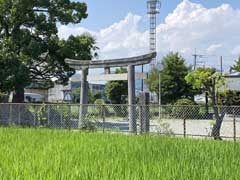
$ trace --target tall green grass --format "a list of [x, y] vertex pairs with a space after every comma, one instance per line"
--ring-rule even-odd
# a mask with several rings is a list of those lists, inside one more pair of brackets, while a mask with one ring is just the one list
[[0, 179], [38, 180], [40, 179], [47, 180], [54, 179], [58, 180], [62, 179], [99, 180], [141, 180], [188, 179], [193, 180], [197, 179], [222, 180], [240, 179], [240, 144], [229, 142], [214, 142], [216, 141], [182, 139], [153, 136], [130, 136], [114, 134], [86, 133], [81, 133], [77, 131], [52, 130], [34, 129], [22, 129], [0, 128]]

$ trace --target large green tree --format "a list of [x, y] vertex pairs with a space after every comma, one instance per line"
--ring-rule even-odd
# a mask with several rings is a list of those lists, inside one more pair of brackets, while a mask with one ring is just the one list
[[161, 80], [161, 96], [162, 104], [175, 103], [178, 99], [183, 98], [192, 98], [195, 93], [195, 90], [191, 87], [192, 86], [187, 84], [186, 80], [184, 79], [186, 75], [187, 75], [191, 68], [187, 66], [186, 67], [185, 60], [177, 53], [170, 53], [162, 59], [162, 70], [160, 71], [159, 69], [155, 68], [152, 69], [146, 82], [151, 92], [155, 92], [159, 97], [159, 84]]
[[[111, 81], [106, 84], [106, 89], [105, 87], [107, 98], [114, 104], [120, 104], [124, 102], [123, 98], [127, 96], [128, 92], [128, 85], [127, 81]], [[127, 73], [127, 69], [123, 68], [119, 68], [118, 70], [117, 68], [115, 72], [116, 74]]]
[[[0, 90], [5, 92], [14, 91], [13, 102], [23, 102], [24, 98], [24, 88], [32, 82], [45, 81], [60, 83], [63, 84], [67, 82], [69, 77], [73, 75], [76, 72], [64, 62], [65, 57], [76, 58], [88, 58], [93, 55], [90, 51], [96, 47], [94, 47], [95, 39], [89, 36], [71, 37], [65, 41], [61, 41], [58, 36], [57, 24], [61, 24], [66, 25], [71, 23], [74, 24], [80, 23], [82, 19], [87, 18], [87, 4], [68, 0], [1, 0], [0, 3], [0, 82]], [[76, 47], [80, 47], [76, 52]]]
[[213, 127], [212, 132], [212, 136], [216, 139], [221, 139], [220, 135], [220, 131], [225, 114], [227, 109], [224, 107], [217, 107], [218, 104], [217, 99], [217, 88], [221, 87], [225, 84], [225, 80], [222, 76], [221, 73], [217, 73], [215, 69], [213, 68], [199, 68], [194, 71], [188, 74], [185, 78], [187, 82], [197, 89], [201, 88], [202, 90], [207, 92], [212, 102], [212, 106], [213, 108], [216, 121]]

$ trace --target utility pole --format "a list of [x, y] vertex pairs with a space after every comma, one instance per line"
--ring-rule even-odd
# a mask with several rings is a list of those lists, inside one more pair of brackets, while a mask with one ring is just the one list
[[197, 55], [196, 48], [195, 49], [195, 54], [193, 55], [194, 57], [194, 65], [193, 69], [196, 70], [197, 59]]
[[[193, 70], [196, 70], [196, 67], [198, 63], [200, 63], [197, 59], [198, 58], [205, 58], [206, 56], [199, 54], [197, 54], [197, 50], [195, 47], [195, 53], [193, 54], [194, 60]], [[204, 62], [200, 62], [202, 63]]]
[[221, 72], [221, 76], [223, 73], [223, 56], [221, 56], [220, 59]]
[[[144, 89], [144, 80], [142, 78], [141, 83], [141, 90], [143, 93]], [[141, 70], [143, 74], [144, 72], [144, 65], [141, 66], [142, 70]]]
[[161, 104], [162, 106], [161, 97], [162, 93], [161, 86], [161, 68], [160, 66], [159, 77], [159, 119], [161, 119]]

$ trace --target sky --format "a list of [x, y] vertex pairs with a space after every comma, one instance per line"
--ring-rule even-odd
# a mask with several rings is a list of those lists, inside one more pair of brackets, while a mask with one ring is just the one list
[[[170, 52], [179, 52], [186, 60], [188, 64], [193, 64], [193, 54], [196, 48], [198, 54], [205, 55], [199, 62], [198, 66], [211, 66], [220, 69], [220, 56], [223, 56], [223, 63], [226, 72], [240, 54], [240, 0], [162, 0], [162, 6], [158, 17], [157, 28], [157, 43], [158, 61]], [[146, 5], [146, 0], [85, 0], [88, 6], [88, 18], [84, 20], [78, 25], [59, 26], [59, 37], [66, 38], [70, 35], [77, 35], [85, 32], [89, 32], [96, 38], [99, 49], [99, 58], [103, 59], [125, 57], [134, 56], [144, 54], [149, 52], [149, 44], [148, 42], [149, 34], [148, 30], [149, 24]]]

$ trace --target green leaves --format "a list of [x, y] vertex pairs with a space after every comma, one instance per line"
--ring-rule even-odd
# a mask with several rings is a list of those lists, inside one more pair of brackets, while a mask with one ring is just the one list
[[97, 53], [94, 53], [99, 49], [97, 48], [99, 47], [95, 46], [96, 42], [95, 38], [93, 38], [90, 34], [86, 33], [85, 33], [80, 36], [75, 36], [77, 37], [71, 36], [66, 40], [67, 41], [63, 40], [61, 41], [62, 51], [63, 56], [74, 59], [81, 60], [90, 60], [93, 58], [97, 57]]
[[[128, 92], [128, 85], [127, 81], [112, 81], [107, 83], [105, 88], [106, 92], [107, 98], [112, 101], [113, 104], [119, 104], [124, 103], [124, 99], [123, 98], [127, 96]], [[127, 73], [127, 70], [123, 68], [118, 68], [120, 69], [116, 69], [115, 73], [118, 74], [123, 73]]]
[[235, 71], [240, 72], [240, 56], [235, 62], [236, 64], [231, 67], [230, 70], [231, 71]]
[[156, 68], [153, 68], [150, 73], [149, 76], [148, 80], [146, 80], [146, 84], [147, 84], [151, 92], [156, 92], [159, 96], [159, 83], [161, 80], [161, 93], [162, 103], [165, 104], [170, 103], [174, 103], [177, 99], [184, 98], [191, 98], [195, 93], [190, 85], [187, 84], [184, 78], [188, 73], [190, 71], [190, 67], [185, 66], [185, 60], [177, 53], [171, 53], [169, 54], [161, 60], [163, 61], [162, 62], [163, 68], [161, 72]]
[[226, 80], [222, 77], [221, 73], [217, 73], [215, 69], [213, 68], [199, 68], [194, 71], [188, 74], [185, 78], [185, 80], [195, 88], [197, 89], [202, 88], [208, 91], [210, 89], [214, 86], [217, 88], [218, 88], [224, 85], [225, 81]]
[[0, 70], [0, 90], [9, 91], [13, 91], [18, 90], [19, 87], [24, 88], [32, 82], [44, 81], [51, 82], [55, 79], [57, 83], [66, 83], [69, 77], [73, 75], [75, 71], [64, 62], [64, 58], [91, 59], [97, 55], [95, 51], [97, 50], [95, 39], [90, 36], [85, 34], [77, 37], [71, 37], [67, 40], [60, 41], [58, 35], [57, 24], [77, 24], [87, 17], [87, 4], [75, 1], [65, 0], [0, 0], [0, 7], [0, 67], [8, 70]]

